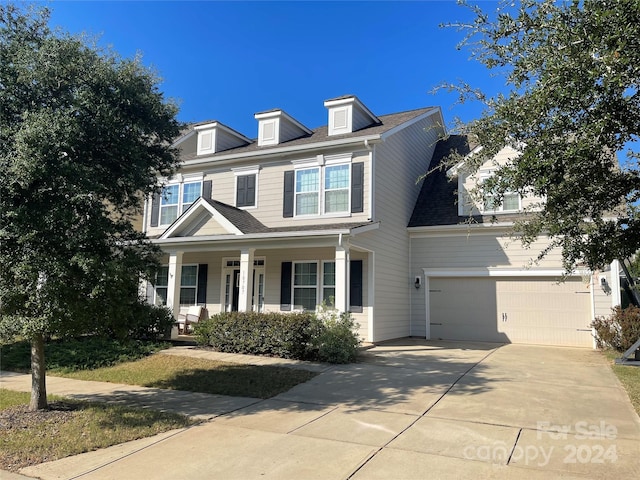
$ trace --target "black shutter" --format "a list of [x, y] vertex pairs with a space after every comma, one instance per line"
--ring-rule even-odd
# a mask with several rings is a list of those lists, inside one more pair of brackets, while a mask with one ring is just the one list
[[203, 182], [202, 197], [206, 199], [211, 199], [212, 197], [212, 180], [208, 180]]
[[256, 192], [256, 175], [247, 175], [246, 178], [246, 187], [245, 202], [245, 206], [255, 206], [256, 204], [255, 198]]
[[353, 163], [352, 166], [351, 191], [351, 213], [360, 213], [364, 211], [364, 163], [360, 162], [361, 163]]
[[350, 311], [353, 312], [359, 313], [363, 311], [363, 262], [362, 260], [351, 260], [350, 265]]
[[152, 198], [150, 226], [153, 227], [157, 227], [159, 223], [160, 199], [160, 193], [154, 193]]
[[284, 187], [283, 210], [283, 217], [287, 218], [294, 216], [294, 195], [295, 183], [294, 170], [284, 171]]
[[247, 185], [247, 176], [238, 176], [236, 180], [237, 182], [237, 190], [236, 203], [236, 207], [242, 207], [247, 205], [246, 201]]
[[198, 264], [197, 287], [197, 296], [196, 303], [199, 305], [206, 304], [207, 276], [208, 278], [208, 264]]
[[281, 294], [280, 298], [281, 302], [280, 306], [280, 310], [285, 311], [291, 311], [291, 286], [292, 262], [282, 262], [281, 273]]
[[244, 175], [237, 177], [237, 187], [236, 206], [239, 207], [255, 206], [256, 180], [256, 175]]

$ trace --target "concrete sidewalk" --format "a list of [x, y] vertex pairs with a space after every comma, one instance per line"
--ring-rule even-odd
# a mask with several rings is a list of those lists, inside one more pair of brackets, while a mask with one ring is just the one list
[[[406, 338], [403, 342], [388, 343], [365, 352], [362, 363], [339, 366], [315, 365], [322, 372], [310, 381], [269, 400], [212, 396], [198, 400], [196, 393], [181, 398], [171, 392], [154, 390], [143, 393], [136, 387], [110, 385], [111, 390], [98, 391], [104, 384], [86, 385], [84, 393], [114, 402], [119, 397], [166, 409], [178, 408], [211, 421], [189, 428], [21, 470], [23, 474], [44, 479], [111, 479], [115, 478], [192, 479], [303, 479], [522, 478], [636, 478], [640, 476], [640, 420], [604, 358], [597, 352], [580, 349], [470, 343], [429, 342]], [[72, 391], [75, 386], [49, 376], [48, 389], [52, 393]], [[2, 387], [12, 388], [21, 381], [16, 375], [2, 376]]]

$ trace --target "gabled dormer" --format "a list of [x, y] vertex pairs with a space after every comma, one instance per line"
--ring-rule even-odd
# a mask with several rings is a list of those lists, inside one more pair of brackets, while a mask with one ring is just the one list
[[243, 146], [248, 144], [252, 141], [238, 132], [217, 121], [212, 121], [193, 127], [197, 134], [197, 155], [203, 155], [216, 153], [233, 148]]
[[324, 101], [324, 105], [328, 110], [328, 135], [336, 135], [350, 133], [372, 125], [380, 123], [380, 120], [355, 96], [350, 95]]
[[282, 110], [276, 109], [268, 111], [257, 113], [253, 116], [258, 120], [258, 146], [268, 146], [275, 145], [307, 135], [311, 135], [313, 132]]

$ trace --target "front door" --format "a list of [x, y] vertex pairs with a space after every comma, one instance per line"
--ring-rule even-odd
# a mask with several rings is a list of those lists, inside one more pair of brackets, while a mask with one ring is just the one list
[[238, 311], [239, 293], [240, 270], [236, 268], [233, 272], [232, 294], [231, 305], [231, 311]]
[[[238, 311], [239, 301], [240, 268], [239, 270], [240, 261], [236, 259], [225, 259], [223, 266], [223, 289], [222, 293], [224, 300], [224, 311]], [[254, 260], [254, 266], [252, 276], [251, 289], [251, 310], [260, 312], [264, 310], [265, 275], [264, 260], [260, 258]]]

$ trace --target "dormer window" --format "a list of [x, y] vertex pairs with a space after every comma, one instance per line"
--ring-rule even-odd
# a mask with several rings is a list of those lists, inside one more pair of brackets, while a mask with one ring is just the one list
[[197, 155], [211, 154], [237, 147], [249, 144], [250, 140], [241, 134], [217, 121], [194, 126], [194, 129], [197, 133]]
[[313, 132], [280, 109], [268, 111], [254, 114], [259, 123], [258, 132], [258, 146], [268, 146], [275, 145], [307, 135]]
[[324, 106], [329, 110], [328, 127], [328, 135], [334, 135], [351, 133], [380, 122], [378, 118], [355, 96], [346, 96], [325, 101]]

